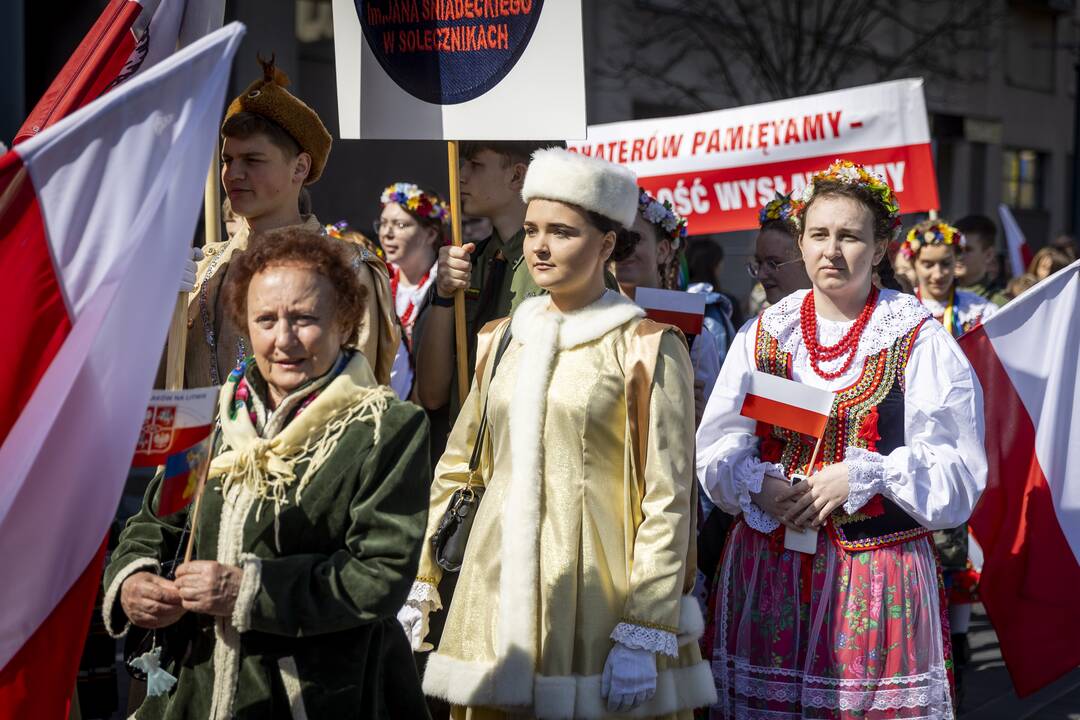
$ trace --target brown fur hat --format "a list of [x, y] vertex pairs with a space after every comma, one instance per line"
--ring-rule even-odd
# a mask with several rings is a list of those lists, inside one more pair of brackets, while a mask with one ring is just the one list
[[312, 184], [321, 176], [331, 148], [332, 138], [316, 112], [285, 89], [289, 82], [287, 75], [274, 65], [274, 56], [268, 61], [256, 56], [263, 70], [263, 77], [254, 82], [228, 106], [225, 116], [225, 120], [240, 112], [249, 112], [265, 117], [283, 128], [312, 159], [310, 172], [304, 184]]

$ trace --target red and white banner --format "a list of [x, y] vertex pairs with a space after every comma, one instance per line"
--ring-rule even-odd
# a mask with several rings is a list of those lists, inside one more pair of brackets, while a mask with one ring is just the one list
[[187, 47], [0, 157], [0, 266], [6, 270], [0, 298], [8, 319], [0, 328], [0, 588], [0, 718], [64, 718], [99, 579], [103, 543], [117, 507], [147, 405], [200, 207], [208, 162], [216, 139], [232, 61], [245, 29], [235, 23]]
[[646, 311], [646, 316], [658, 322], [666, 323], [676, 326], [686, 335], [699, 335], [702, 329], [707, 295], [700, 293], [692, 293], [672, 290], [638, 287], [635, 292], [635, 302]]
[[138, 467], [151, 467], [165, 464], [169, 456], [189, 449], [210, 435], [214, 415], [215, 403], [219, 388], [215, 386], [175, 391], [157, 390], [153, 392], [141, 427], [132, 465]]
[[779, 426], [817, 438], [824, 434], [835, 398], [834, 393], [756, 370], [751, 375], [740, 413], [746, 417], [765, 423]]
[[758, 210], [777, 194], [801, 190], [814, 172], [825, 169], [838, 156], [863, 164], [883, 177], [896, 192], [904, 214], [939, 208], [922, 79], [906, 79], [767, 103], [699, 114], [589, 126], [587, 141], [568, 143], [571, 150], [627, 165], [638, 175], [640, 184], [661, 200], [671, 201], [678, 213], [689, 219], [689, 233], [695, 235], [758, 228]]
[[14, 138], [13, 144], [18, 144], [92, 101], [115, 86], [148, 69], [180, 48], [222, 26], [225, 0], [110, 0], [108, 5], [36, 105]]
[[1029, 695], [1080, 664], [1080, 624], [1077, 620], [1076, 599], [1080, 594], [1080, 364], [1076, 361], [1080, 353], [1080, 265], [1079, 261], [1032, 288], [959, 340], [976, 372], [984, 393], [988, 477], [986, 487], [970, 521], [984, 555], [979, 592], [999, 638], [1002, 654], [1019, 696]]

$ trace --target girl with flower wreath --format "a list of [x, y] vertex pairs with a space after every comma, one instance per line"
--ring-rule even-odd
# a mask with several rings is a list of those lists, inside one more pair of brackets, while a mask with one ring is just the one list
[[[898, 223], [899, 208], [890, 186], [858, 165], [840, 160], [813, 177], [794, 205], [799, 247], [814, 287], [786, 297], [739, 330], [698, 430], [697, 470], [702, 487], [721, 508], [740, 515], [723, 552], [716, 606], [712, 666], [720, 696], [710, 715], [716, 718], [861, 718], [952, 718], [949, 629], [931, 531], [964, 523], [985, 485], [982, 398], [976, 376], [957, 345], [915, 297], [872, 286], [872, 268], [882, 260]], [[808, 470], [816, 440], [780, 427], [760, 424], [739, 415], [748, 381], [754, 371], [773, 374], [836, 393], [817, 464]], [[810, 555], [784, 549], [784, 530], [818, 528], [816, 551]], [[805, 473], [809, 479], [791, 485], [795, 473]]]
[[997, 312], [997, 306], [976, 294], [957, 289], [956, 266], [960, 255], [967, 252], [968, 244], [959, 230], [945, 222], [931, 219], [919, 223], [910, 230], [900, 248], [899, 254], [908, 260], [913, 267], [917, 283], [915, 294], [937, 320], [943, 324], [953, 337], [958, 337]]
[[446, 243], [445, 227], [449, 221], [449, 208], [438, 195], [423, 190], [413, 183], [398, 182], [387, 187], [381, 195], [381, 213], [374, 226], [390, 270], [390, 286], [396, 312], [403, 330], [403, 339], [393, 366], [391, 385], [402, 399], [410, 399], [413, 390], [414, 368], [412, 334], [421, 302], [435, 279], [439, 247]]

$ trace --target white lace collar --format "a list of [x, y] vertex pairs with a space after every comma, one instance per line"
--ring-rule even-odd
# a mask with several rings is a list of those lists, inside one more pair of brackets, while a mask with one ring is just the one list
[[[883, 288], [880, 292], [877, 304], [861, 337], [856, 356], [865, 357], [889, 348], [902, 336], [932, 315], [916, 297]], [[761, 327], [776, 339], [784, 352], [794, 354], [802, 342], [801, 321], [800, 311], [803, 299], [810, 290], [798, 290], [762, 312], [760, 320]], [[819, 317], [818, 323], [821, 341], [830, 344], [838, 340], [854, 321], [841, 322], [825, 320]]]
[[598, 300], [579, 310], [568, 313], [562, 313], [552, 308], [550, 297], [545, 295], [527, 299], [520, 304], [512, 318], [512, 337], [527, 346], [531, 339], [537, 339], [547, 331], [557, 330], [559, 349], [569, 349], [599, 338], [634, 318], [645, 316], [644, 310], [614, 291], [608, 289]]

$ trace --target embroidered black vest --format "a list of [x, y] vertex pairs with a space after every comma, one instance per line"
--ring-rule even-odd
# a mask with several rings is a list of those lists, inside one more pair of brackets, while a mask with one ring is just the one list
[[[821, 453], [815, 469], [843, 461], [847, 447], [863, 448], [886, 455], [904, 444], [904, 381], [906, 365], [921, 323], [901, 337], [890, 347], [865, 359], [862, 371], [855, 383], [837, 393], [823, 440]], [[904, 542], [930, 533], [892, 501], [880, 495], [876, 495], [855, 513], [850, 515], [838, 508], [827, 522], [828, 530], [839, 545], [850, 552], [874, 549]], [[789, 475], [804, 471], [812, 456], [815, 439], [787, 429], [758, 423], [757, 435], [762, 439], [760, 453], [762, 460], [781, 463]], [[756, 364], [759, 371], [791, 379], [792, 356], [780, 349], [779, 342], [758, 323], [755, 350]]]

